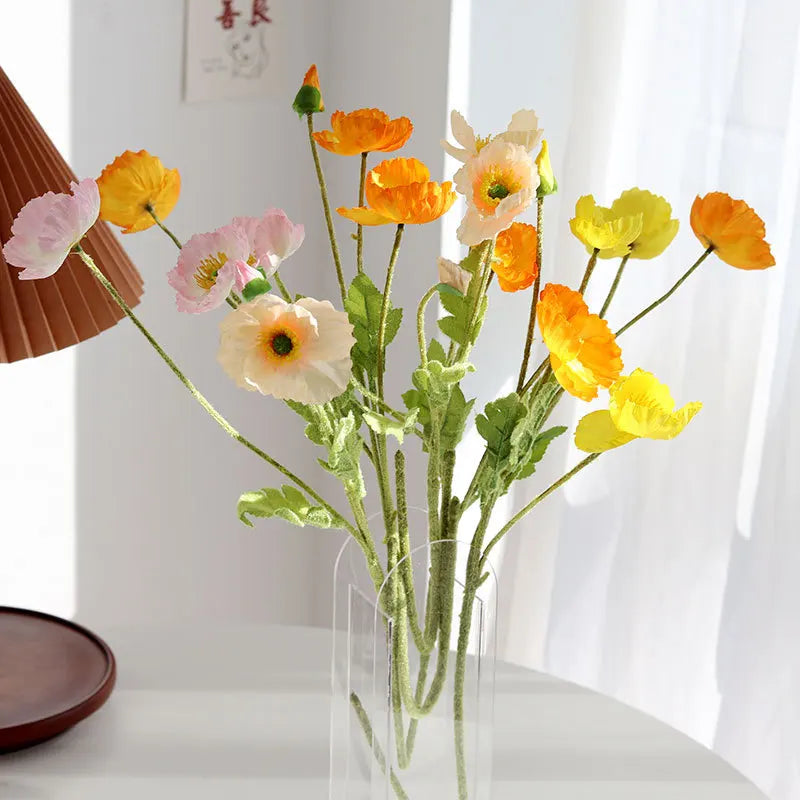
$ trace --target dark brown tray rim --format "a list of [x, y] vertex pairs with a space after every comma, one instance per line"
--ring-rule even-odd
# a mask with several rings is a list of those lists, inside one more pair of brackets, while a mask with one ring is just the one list
[[[71, 720], [64, 730], [89, 716], [106, 702], [114, 687], [116, 679], [116, 660], [110, 647], [102, 638], [78, 623], [44, 612], [21, 608], [0, 605], [0, 615], [7, 614], [36, 618], [72, 629], [95, 644], [105, 657], [106, 668], [102, 678], [92, 692], [69, 708], [52, 715], [0, 728], [0, 753], [3, 752], [2, 736], [13, 733], [22, 733], [29, 729], [35, 730], [39, 728], [52, 729], [55, 723], [66, 718]], [[31, 738], [31, 744], [42, 740], [38, 738]]]

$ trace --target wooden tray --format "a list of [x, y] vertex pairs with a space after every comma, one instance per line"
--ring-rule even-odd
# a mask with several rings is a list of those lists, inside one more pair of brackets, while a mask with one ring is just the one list
[[115, 659], [110, 649], [100, 638], [77, 624], [43, 613], [0, 606], [0, 753], [16, 750], [47, 740], [67, 730], [99, 709], [111, 694], [116, 678]]

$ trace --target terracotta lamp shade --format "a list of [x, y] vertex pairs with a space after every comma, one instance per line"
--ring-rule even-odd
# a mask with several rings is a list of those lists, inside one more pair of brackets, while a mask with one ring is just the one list
[[[0, 251], [0, 363], [11, 362], [59, 350], [94, 336], [118, 322], [124, 315], [77, 256], [70, 255], [64, 265], [50, 278], [26, 281], [18, 280], [19, 269], [8, 265]], [[9, 240], [14, 217], [27, 201], [48, 191], [66, 192], [75, 176], [0, 67], [0, 244]], [[143, 291], [142, 278], [107, 225], [99, 220], [83, 240], [82, 245], [131, 307], [138, 303]]]

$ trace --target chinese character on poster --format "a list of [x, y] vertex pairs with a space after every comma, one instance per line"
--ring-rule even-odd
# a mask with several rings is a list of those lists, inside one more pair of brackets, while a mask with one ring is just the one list
[[287, 36], [286, 15], [286, 0], [186, 0], [184, 101], [193, 102], [252, 96], [277, 95], [283, 93], [284, 69], [284, 49]]

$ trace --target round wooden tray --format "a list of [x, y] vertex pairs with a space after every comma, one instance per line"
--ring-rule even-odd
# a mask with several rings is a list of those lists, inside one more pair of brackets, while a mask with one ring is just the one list
[[96, 635], [76, 624], [44, 613], [0, 606], [0, 753], [16, 750], [47, 740], [67, 730], [99, 709], [111, 694], [116, 678], [115, 659], [109, 647]]

